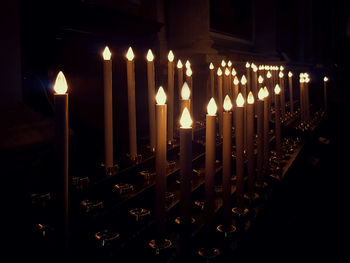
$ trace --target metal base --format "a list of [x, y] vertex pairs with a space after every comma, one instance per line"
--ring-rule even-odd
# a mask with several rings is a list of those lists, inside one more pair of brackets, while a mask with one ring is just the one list
[[250, 201], [253, 201], [258, 199], [259, 198], [259, 194], [256, 193], [252, 194], [254, 195], [244, 194], [244, 198]]
[[101, 166], [105, 168], [105, 172], [106, 176], [111, 176], [115, 175], [119, 172], [119, 168], [118, 164], [116, 164], [112, 166], [106, 166], [105, 164], [101, 164]]
[[232, 210], [233, 214], [238, 217], [241, 218], [246, 217], [249, 211], [249, 210], [248, 208], [244, 208], [243, 212], [239, 212], [237, 207], [234, 207]]
[[233, 225], [219, 225], [217, 228], [218, 231], [224, 234], [225, 238], [229, 236], [231, 234], [235, 232], [236, 232], [236, 227]]
[[[181, 223], [181, 219], [182, 218], [178, 217], [175, 219], [175, 223], [179, 225], [183, 224]], [[192, 216], [191, 221], [191, 225], [195, 223], [196, 221]]]
[[149, 214], [151, 214], [149, 210], [142, 208], [134, 208], [129, 211], [130, 214], [135, 217], [135, 221], [138, 222], [143, 221], [151, 215]]
[[172, 246], [172, 242], [170, 240], [166, 239], [165, 239], [161, 241], [156, 242], [158, 241], [154, 240], [151, 240], [149, 243], [150, 248], [152, 248], [153, 249], [155, 254], [157, 255], [161, 254], [164, 250], [166, 250]]
[[118, 232], [116, 232], [109, 230], [104, 230], [100, 232], [97, 232], [95, 235], [96, 242], [97, 240], [99, 244], [102, 247], [108, 246], [117, 241], [117, 239], [118, 241], [120, 236]]
[[203, 257], [204, 259], [208, 261], [215, 258], [220, 255], [220, 250], [216, 248], [201, 248], [198, 252], [199, 256]]
[[142, 162], [142, 155], [138, 154], [137, 156], [132, 156], [129, 154], [127, 154], [127, 157], [133, 162], [137, 164]]
[[264, 181], [262, 185], [261, 185], [257, 183], [256, 185], [256, 189], [257, 188], [261, 190], [268, 187], [268, 184], [265, 182]]

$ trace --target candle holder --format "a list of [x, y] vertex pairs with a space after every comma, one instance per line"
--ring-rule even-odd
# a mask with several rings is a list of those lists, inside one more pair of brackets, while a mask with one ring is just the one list
[[127, 156], [133, 163], [138, 164], [142, 162], [142, 156], [141, 154], [135, 155], [137, 156], [132, 156], [129, 154], [127, 154]]
[[73, 176], [72, 179], [72, 185], [75, 186], [77, 192], [81, 192], [82, 191], [88, 187], [90, 181], [89, 177], [83, 177]]
[[133, 216], [136, 222], [142, 222], [149, 218], [151, 214], [149, 210], [142, 208], [134, 208], [129, 211], [129, 214]]
[[260, 197], [258, 193], [254, 193], [251, 195], [250, 196], [247, 192], [246, 194], [245, 192], [244, 197], [246, 199], [251, 203], [255, 201]]
[[[176, 217], [175, 220], [174, 220], [177, 225], [182, 225], [181, 218], [180, 217]], [[195, 221], [196, 222], [195, 218], [191, 217], [191, 225], [194, 225]]]
[[198, 251], [198, 255], [203, 258], [206, 262], [209, 262], [215, 260], [220, 254], [220, 250], [216, 248], [202, 248]]
[[105, 247], [110, 246], [116, 242], [119, 241], [120, 235], [119, 233], [114, 231], [108, 230], [104, 230], [94, 234], [95, 239], [100, 247]]
[[148, 145], [145, 147], [148, 149], [153, 153], [154, 153], [156, 149], [154, 148], [156, 147], [150, 147], [152, 146]]
[[240, 219], [244, 219], [248, 214], [249, 213], [249, 209], [248, 208], [244, 208], [242, 212], [239, 211], [237, 207], [233, 207], [235, 208], [232, 208], [232, 213], [233, 211], [234, 216]]
[[51, 199], [51, 193], [49, 192], [45, 193], [35, 193], [31, 194], [31, 199], [32, 205], [42, 207], [46, 207], [50, 201]]
[[132, 184], [124, 183], [119, 183], [121, 184], [117, 184], [114, 186], [114, 190], [118, 192], [121, 195], [128, 194], [134, 191], [134, 186]]
[[50, 235], [53, 231], [53, 230], [50, 226], [45, 224], [40, 224], [40, 223], [35, 225], [35, 230], [42, 238], [46, 238], [46, 237], [50, 236]]
[[217, 231], [221, 233], [223, 233], [225, 238], [226, 238], [233, 234], [232, 233], [236, 232], [236, 230], [237, 230], [235, 226], [231, 224], [229, 225], [222, 224], [217, 227]]
[[102, 201], [96, 201], [84, 200], [81, 202], [81, 206], [82, 206], [85, 213], [91, 213], [96, 212], [103, 209], [104, 206]]
[[149, 182], [151, 178], [155, 176], [156, 174], [155, 172], [151, 172], [146, 170], [142, 171], [140, 173], [144, 179], [145, 180], [148, 182]]
[[118, 164], [116, 164], [112, 166], [106, 166], [105, 164], [101, 164], [101, 166], [105, 168], [105, 172], [106, 176], [111, 176], [115, 175], [119, 172], [119, 168]]
[[205, 171], [205, 169], [201, 168], [199, 169], [193, 169], [193, 174], [199, 177], [203, 175], [204, 175]]
[[172, 242], [168, 239], [163, 239], [161, 240], [152, 240], [149, 242], [149, 246], [152, 250], [153, 249], [155, 255], [159, 255], [164, 253], [166, 251], [172, 246]]
[[171, 192], [165, 192], [165, 196], [166, 204], [167, 207], [171, 205], [173, 202], [175, 198], [175, 194]]
[[204, 200], [197, 200], [194, 202], [196, 209], [197, 207], [200, 211], [204, 211], [205, 205], [205, 204]]
[[172, 147], [170, 148], [175, 147], [176, 143], [176, 140], [174, 139], [169, 140], [167, 142], [168, 146]]
[[174, 161], [167, 161], [167, 169], [171, 170], [175, 168], [176, 166], [176, 162]]

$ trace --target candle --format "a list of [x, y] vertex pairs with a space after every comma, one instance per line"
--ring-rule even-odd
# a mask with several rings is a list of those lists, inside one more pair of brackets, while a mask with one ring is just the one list
[[232, 68], [232, 62], [229, 60], [227, 64], [229, 71], [229, 79], [228, 84], [229, 96], [231, 96], [232, 92], [232, 74], [231, 76]]
[[156, 123], [157, 127], [156, 150], [156, 200], [155, 210], [156, 224], [156, 231], [159, 239], [163, 235], [165, 228], [165, 204], [166, 182], [166, 172], [167, 162], [166, 158], [167, 142], [167, 113], [166, 96], [164, 91], [161, 86], [158, 90], [156, 97]]
[[281, 92], [280, 96], [281, 112], [281, 113], [282, 118], [285, 114], [285, 100], [284, 83], [284, 75], [282, 71], [280, 71], [279, 74], [279, 84]]
[[182, 114], [180, 121], [181, 126], [180, 127], [180, 183], [180, 221], [184, 225], [189, 225], [191, 222], [192, 200], [191, 196], [192, 188], [191, 184], [192, 174], [192, 127], [191, 129], [192, 120], [189, 111], [187, 107], [185, 107]]
[[[243, 110], [244, 112], [244, 120], [243, 124], [244, 134], [243, 132], [244, 143], [243, 148], [244, 146], [244, 151], [246, 151], [247, 141], [247, 111], [245, 106]], [[247, 97], [247, 85], [246, 87], [247, 80], [244, 74], [241, 79], [241, 92], [243, 95], [244, 101]]]
[[[234, 83], [233, 94], [233, 98], [237, 98], [239, 91], [239, 80], [237, 76], [235, 76], [234, 78], [233, 85]], [[234, 103], [233, 108], [233, 113], [235, 110], [236, 106]]]
[[109, 167], [110, 168], [113, 167], [113, 124], [112, 93], [112, 66], [111, 53], [108, 47], [106, 46], [103, 52], [103, 63], [104, 85], [104, 122], [105, 156], [105, 163], [104, 165], [107, 173]]
[[186, 60], [185, 65], [186, 69], [191, 67], [191, 62], [190, 64], [189, 60]]
[[306, 114], [305, 112], [306, 119], [309, 123], [310, 120], [310, 109], [309, 92], [309, 85], [310, 79], [308, 73], [305, 73], [305, 103]]
[[250, 71], [251, 66], [249, 62], [246, 62], [245, 66], [246, 68], [247, 78], [246, 76], [247, 80], [247, 89], [246, 94], [243, 94], [243, 96], [246, 100], [248, 92], [251, 90], [251, 69]]
[[289, 95], [290, 107], [290, 111], [293, 115], [294, 111], [294, 106], [293, 95], [293, 91], [292, 76], [293, 76], [292, 72], [289, 71], [288, 73], [289, 87]]
[[[220, 67], [219, 67], [217, 71], [218, 91], [218, 98], [219, 102], [222, 102], [223, 100], [223, 89], [222, 84], [223, 86], [222, 77], [222, 71]], [[218, 116], [219, 120], [219, 133], [222, 138], [223, 135], [222, 127], [223, 125], [223, 118], [222, 109], [222, 105], [223, 104], [219, 103], [219, 112]]]
[[129, 125], [129, 138], [130, 156], [131, 160], [136, 160], [137, 158], [137, 148], [136, 117], [136, 113], [135, 90], [135, 80], [134, 63], [133, 58], [134, 60], [134, 54], [131, 47], [130, 46], [126, 55], [127, 61], [127, 74], [128, 96], [128, 103]]
[[213, 97], [209, 102], [207, 107], [206, 124], [206, 143], [205, 148], [206, 146], [205, 153], [205, 211], [208, 222], [209, 222], [213, 219], [215, 205], [214, 200], [214, 180], [215, 176], [216, 146], [215, 140], [216, 138], [216, 124], [215, 117], [216, 119], [217, 106]]
[[236, 168], [237, 182], [236, 189], [237, 206], [237, 210], [239, 214], [243, 214], [244, 210], [244, 150], [243, 146], [244, 130], [244, 99], [241, 93], [239, 93], [236, 100], [235, 121], [235, 128], [236, 126], [235, 132], [236, 154]]
[[327, 79], [329, 78], [325, 76], [323, 80], [324, 82], [324, 112], [327, 112], [328, 107], [327, 98], [327, 83], [329, 79]]
[[254, 97], [252, 92], [250, 91], [248, 95], [247, 102], [247, 146], [248, 168], [248, 194], [249, 198], [254, 198], [255, 192], [255, 170], [254, 149], [254, 140], [255, 136], [254, 127]]
[[223, 60], [222, 59], [221, 66], [223, 68], [227, 67], [226, 66], [226, 62]]
[[55, 117], [55, 140], [56, 166], [55, 170], [57, 173], [57, 193], [56, 193], [58, 209], [57, 208], [58, 228], [61, 239], [64, 246], [68, 240], [68, 148], [69, 138], [68, 115], [68, 96], [67, 92], [68, 86], [64, 75], [61, 70], [57, 75], [54, 87], [55, 94], [54, 95]]
[[264, 140], [263, 145], [263, 154], [264, 158], [263, 165], [264, 174], [267, 174], [268, 170], [269, 160], [269, 115], [270, 111], [269, 106], [269, 93], [267, 88], [265, 85], [264, 90], [264, 119], [263, 136]]
[[300, 86], [300, 106], [301, 118], [301, 122], [304, 122], [305, 120], [305, 101], [304, 96], [305, 98], [304, 91], [304, 82], [305, 82], [303, 73], [300, 73], [300, 80], [299, 78]]
[[[272, 93], [273, 84], [272, 81], [272, 75], [270, 71], [268, 71], [266, 75], [267, 79], [266, 84], [267, 84], [267, 88], [270, 94], [271, 93]], [[271, 106], [271, 102], [269, 97], [267, 97], [268, 107], [269, 111], [268, 109], [268, 119], [271, 120], [271, 116], [270, 112]]]
[[256, 97], [257, 97], [258, 92], [257, 87], [257, 82], [258, 80], [257, 75], [257, 71], [258, 69], [256, 65], [254, 64], [252, 64], [252, 69], [253, 69], [251, 91], [253, 92], [253, 96]]
[[182, 113], [185, 107], [186, 107], [191, 110], [191, 106], [190, 93], [191, 93], [189, 88], [187, 84], [187, 82], [184, 82], [181, 92], [180, 110], [181, 114]]
[[[178, 89], [179, 99], [181, 96], [181, 91], [183, 84], [183, 65], [180, 59], [179, 59], [177, 63], [177, 75], [178, 85]], [[180, 115], [181, 113], [183, 111], [180, 111]]]
[[147, 66], [148, 88], [148, 101], [149, 123], [150, 145], [150, 149], [153, 153], [155, 151], [156, 143], [156, 127], [155, 106], [154, 102], [155, 94], [155, 81], [154, 60], [154, 56], [151, 50], [149, 48], [147, 55]]
[[210, 91], [211, 97], [215, 97], [214, 78], [214, 66], [211, 62], [209, 66], [210, 72]]
[[230, 87], [230, 77], [231, 71], [227, 68], [225, 68], [224, 81], [224, 87], [223, 94], [231, 94]]
[[186, 70], [186, 81], [190, 89], [191, 93], [192, 94], [193, 94], [192, 77], [192, 71], [190, 67], [189, 66]]
[[225, 226], [231, 225], [231, 185], [232, 163], [232, 144], [231, 140], [232, 136], [232, 114], [231, 110], [232, 108], [232, 104], [230, 99], [228, 95], [226, 95], [224, 101], [223, 106], [224, 110], [223, 115], [223, 135], [222, 154], [223, 168], [222, 175], [223, 197], [223, 211]]
[[171, 145], [171, 143], [174, 139], [174, 133], [173, 135], [174, 130], [173, 126], [174, 120], [173, 122], [174, 110], [174, 55], [172, 51], [170, 50], [168, 54], [168, 113], [168, 118], [167, 123], [168, 121], [168, 130], [167, 134], [168, 138], [168, 141]]
[[280, 121], [281, 116], [280, 107], [281, 109], [280, 100], [280, 94], [281, 90], [278, 84], [277, 83], [274, 89], [275, 97], [275, 144], [277, 163], [280, 164], [281, 162], [281, 119]]
[[264, 153], [263, 147], [264, 139], [264, 89], [261, 87], [258, 93], [257, 108], [257, 146], [258, 150], [257, 157], [257, 184], [259, 187], [263, 187], [264, 181], [263, 175], [264, 175], [263, 171]]

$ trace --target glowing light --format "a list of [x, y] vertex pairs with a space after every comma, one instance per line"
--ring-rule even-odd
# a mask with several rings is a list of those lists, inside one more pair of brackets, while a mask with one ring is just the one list
[[250, 66], [249, 62], [246, 62], [245, 66], [246, 68], [250, 68]]
[[265, 93], [263, 88], [260, 88], [259, 93], [258, 91], [258, 96], [259, 100], [263, 100], [265, 97]]
[[281, 90], [278, 84], [277, 83], [274, 89], [275, 94], [279, 94]]
[[239, 80], [237, 76], [235, 76], [234, 81], [234, 85], [238, 85], [239, 84]]
[[288, 77], [292, 77], [293, 75], [291, 71], [288, 72]]
[[146, 57], [149, 62], [153, 61], [154, 60], [154, 56], [150, 48], [147, 53], [147, 57]]
[[253, 70], [253, 72], [257, 72], [258, 68], [255, 64], [251, 64], [253, 65], [251, 66]]
[[180, 59], [179, 59], [177, 63], [177, 68], [179, 68], [179, 69], [183, 67], [183, 65]]
[[172, 62], [174, 59], [174, 55], [171, 49], [168, 54], [168, 58], [169, 62]]
[[226, 62], [223, 60], [222, 59], [221, 66], [224, 67], [226, 66]]
[[327, 82], [329, 80], [328, 77], [325, 76], [323, 80], [325, 81], [323, 82]]
[[208, 115], [213, 116], [215, 116], [217, 111], [217, 106], [213, 97], [212, 97], [209, 102], [207, 106], [207, 109]]
[[264, 79], [263, 78], [260, 74], [258, 80], [259, 84], [262, 84]]
[[269, 93], [267, 88], [265, 85], [264, 90], [264, 98], [265, 98], [269, 96]]
[[57, 76], [56, 79], [55, 83], [53, 88], [56, 94], [65, 94], [67, 92], [68, 86], [64, 75], [62, 71], [60, 71]]
[[284, 68], [281, 64], [280, 69], [281, 72], [282, 70], [283, 72]]
[[245, 85], [247, 82], [247, 80], [244, 74], [241, 79], [241, 84]]
[[237, 73], [235, 69], [233, 67], [231, 73], [232, 76], [236, 76]]
[[283, 72], [281, 70], [279, 73], [279, 78], [283, 78], [284, 76]]
[[185, 67], [188, 68], [192, 65], [191, 64], [188, 59], [185, 64]]
[[191, 77], [192, 75], [192, 71], [190, 67], [187, 67], [186, 72], [186, 76]]
[[228, 67], [231, 67], [232, 66], [232, 62], [229, 60], [227, 64]]
[[236, 102], [237, 107], [243, 107], [244, 105], [244, 99], [241, 93], [239, 93], [237, 97]]
[[190, 96], [190, 90], [188, 85], [187, 82], [184, 82], [184, 83], [181, 90], [181, 96], [183, 100], [188, 100]]
[[156, 95], [156, 101], [158, 105], [164, 105], [166, 101], [166, 95], [162, 86], [160, 86]]
[[103, 56], [104, 60], [110, 60], [111, 58], [111, 53], [108, 47], [109, 46], [106, 46], [103, 52]]
[[214, 65], [211, 63], [210, 62], [209, 69], [213, 70], [214, 69]]
[[249, 104], [253, 104], [254, 102], [254, 97], [251, 91], [250, 91], [248, 95], [247, 102]]
[[230, 71], [227, 67], [225, 70], [225, 75], [228, 76], [230, 75]]
[[131, 47], [130, 46], [127, 52], [126, 57], [129, 61], [132, 61], [134, 59], [134, 55], [133, 51]]
[[192, 121], [189, 111], [187, 107], [185, 107], [181, 116], [180, 122], [181, 126], [181, 128], [191, 128], [192, 122]]
[[218, 76], [221, 76], [222, 75], [222, 71], [221, 68], [218, 68], [217, 73]]
[[232, 103], [229, 96], [227, 94], [225, 97], [223, 106], [225, 111], [230, 111], [232, 108]]
[[271, 78], [271, 76], [272, 76], [270, 71], [268, 71], [266, 76], [268, 77], [266, 78]]

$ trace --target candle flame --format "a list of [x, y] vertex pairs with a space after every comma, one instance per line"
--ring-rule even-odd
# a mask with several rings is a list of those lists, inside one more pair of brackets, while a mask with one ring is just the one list
[[215, 116], [217, 111], [217, 106], [213, 97], [212, 97], [209, 102], [207, 106], [207, 109], [208, 115], [213, 116]]
[[245, 85], [247, 82], [247, 80], [244, 74], [241, 79], [241, 84]]
[[248, 95], [247, 102], [249, 104], [254, 104], [254, 97], [252, 92], [250, 91]]
[[58, 94], [65, 94], [67, 92], [68, 86], [64, 75], [62, 71], [60, 71], [57, 76], [56, 79], [55, 83], [53, 88], [57, 95]]
[[171, 49], [168, 54], [168, 58], [169, 62], [173, 62], [174, 58], [174, 55]]
[[251, 66], [253, 70], [253, 72], [257, 72], [258, 68], [255, 64], [251, 64], [253, 65]]
[[301, 77], [300, 78], [299, 82], [302, 83], [306, 82], [305, 81], [304, 77], [303, 76]]
[[230, 111], [232, 107], [232, 103], [229, 96], [227, 95], [226, 94], [223, 105], [225, 111]]
[[308, 76], [305, 78], [305, 82], [308, 83], [310, 82], [310, 78]]
[[266, 78], [271, 78], [271, 76], [272, 76], [270, 71], [268, 71], [266, 76], [268, 77]]
[[279, 94], [281, 90], [278, 84], [277, 83], [274, 89], [275, 94]]
[[325, 81], [323, 82], [327, 82], [329, 80], [327, 76], [325, 76], [323, 80]]
[[220, 76], [222, 75], [222, 71], [220, 67], [219, 67], [217, 71], [217, 75]]
[[154, 57], [153, 53], [152, 52], [150, 48], [147, 53], [147, 57], [146, 57], [149, 62], [153, 61]]
[[267, 98], [269, 96], [269, 92], [266, 86], [264, 88], [264, 98]]
[[270, 66], [266, 65], [265, 66], [265, 70], [268, 70], [266, 71], [270, 70]]
[[233, 67], [231, 73], [232, 76], [236, 76], [237, 73], [235, 69]]
[[292, 77], [293, 75], [291, 71], [288, 72], [288, 77]]
[[244, 99], [241, 93], [239, 93], [237, 97], [236, 102], [237, 107], [243, 107], [244, 105]]
[[262, 84], [264, 79], [263, 78], [260, 74], [258, 80], [259, 84]]
[[259, 100], [263, 100], [265, 97], [265, 93], [263, 88], [260, 88], [259, 93], [258, 91], [258, 96]]
[[279, 73], [279, 78], [283, 78], [284, 76], [283, 72], [281, 70]]
[[130, 46], [127, 52], [126, 57], [129, 61], [132, 61], [134, 59], [134, 55], [133, 51], [131, 47]]
[[281, 72], [282, 70], [283, 72], [284, 68], [281, 64], [280, 69]]
[[187, 67], [186, 72], [186, 76], [191, 77], [192, 75], [192, 71], [190, 67]]
[[192, 120], [188, 109], [186, 108], [188, 107], [185, 107], [182, 114], [180, 119], [180, 123], [182, 128], [191, 128], [192, 122]]
[[177, 68], [179, 68], [179, 69], [183, 67], [183, 65], [180, 59], [179, 59], [177, 63]]
[[232, 66], [232, 62], [229, 60], [227, 64], [228, 67], [231, 67]]
[[164, 105], [166, 101], [166, 95], [162, 86], [160, 86], [156, 95], [156, 101], [158, 105]]
[[103, 56], [104, 60], [110, 60], [111, 58], [111, 53], [108, 47], [109, 46], [106, 46], [103, 52]]
[[234, 85], [238, 85], [239, 84], [239, 80], [237, 76], [235, 76], [234, 81]]
[[190, 90], [188, 85], [187, 82], [184, 82], [184, 83], [181, 90], [181, 96], [183, 100], [188, 100], [190, 96]]
[[214, 67], [213, 63], [210, 63], [209, 68], [209, 69], [213, 70], [214, 68]]
[[245, 66], [246, 68], [250, 68], [250, 66], [249, 62], [246, 62]]
[[230, 75], [230, 71], [227, 67], [225, 70], [225, 75], [228, 76]]
[[222, 59], [221, 66], [224, 68], [226, 66], [226, 62], [223, 60]]
[[185, 67], [188, 68], [192, 65], [191, 64], [188, 59], [185, 64]]

